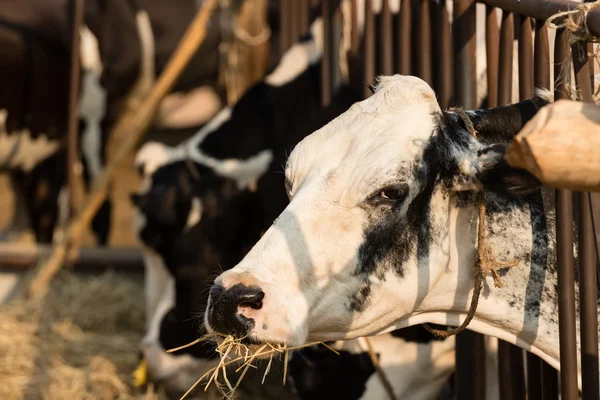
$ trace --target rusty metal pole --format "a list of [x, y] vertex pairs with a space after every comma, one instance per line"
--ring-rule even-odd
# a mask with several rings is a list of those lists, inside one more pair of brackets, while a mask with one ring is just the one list
[[[529, 396], [534, 400], [532, 393], [540, 392], [534, 399], [540, 398], [544, 400], [558, 400], [558, 376], [557, 371], [544, 361], [529, 352], [527, 356], [528, 382], [528, 388]], [[547, 26], [544, 21], [536, 20], [535, 25], [534, 56], [534, 87], [541, 88], [550, 89], [550, 69], [549, 46], [548, 31]], [[538, 381], [531, 375], [536, 373], [530, 369], [537, 363], [539, 366], [540, 376]]]
[[375, 25], [372, 4], [372, 0], [364, 0], [365, 9], [364, 42], [363, 49], [364, 47], [364, 97], [366, 98], [370, 96], [371, 92], [367, 85], [374, 83], [375, 75]]
[[358, 12], [358, 7], [357, 0], [351, 0], [351, 42], [349, 54], [349, 57], [352, 58], [356, 57], [358, 55], [358, 51], [360, 47], [360, 37], [359, 33], [357, 16]]
[[[573, 217], [572, 194], [570, 190], [556, 190], [556, 227], [557, 249], [557, 264], [558, 284], [560, 356], [561, 368], [560, 375], [561, 400], [576, 400], [578, 396], [577, 373], [576, 319], [575, 310], [574, 275], [573, 232]], [[559, 77], [566, 73], [570, 73], [569, 65], [564, 62], [568, 56], [569, 49], [567, 33], [562, 28], [556, 31], [554, 64], [555, 68], [555, 77]], [[563, 81], [555, 78], [556, 82], [555, 93], [555, 99], [568, 98]]]
[[380, 31], [380, 37], [379, 35], [381, 53], [380, 56], [381, 74], [385, 75], [389, 75], [393, 74], [393, 60], [392, 56], [393, 50], [393, 44], [392, 15], [390, 7], [389, 0], [382, 0], [381, 20]]
[[[579, 269], [580, 323], [581, 360], [582, 378], [582, 400], [598, 400], [600, 395], [599, 391], [598, 334], [598, 315], [597, 308], [598, 300], [597, 289], [597, 267], [595, 235], [593, 227], [591, 208], [591, 199], [589, 193], [576, 193], [578, 201], [578, 241]], [[573, 45], [572, 49], [574, 69], [577, 87], [583, 101], [592, 103], [592, 87], [587, 50], [587, 43], [580, 42]]]
[[499, 47], [500, 43], [497, 16], [497, 11], [495, 7], [486, 6], [486, 53], [488, 100], [488, 107], [496, 107], [498, 104], [498, 96], [499, 52]]
[[420, 78], [422, 79], [430, 85], [433, 85], [431, 66], [432, 66], [431, 37], [430, 11], [429, 6], [429, 0], [420, 0], [419, 11], [419, 15], [417, 39], [418, 46], [417, 57], [417, 70]]
[[[453, 6], [453, 45], [455, 57], [454, 62], [455, 79], [454, 83], [455, 103], [467, 109], [475, 108], [477, 95], [476, 88], [477, 77], [476, 72], [476, 12], [474, 0], [455, 0]], [[485, 349], [483, 336], [468, 329], [456, 335], [456, 374], [457, 398], [464, 400], [485, 399]]]
[[[519, 100], [523, 101], [533, 96], [535, 83], [534, 72], [534, 60], [531, 21], [529, 17], [520, 16], [520, 23], [518, 40], [519, 84]], [[528, 400], [542, 400], [542, 394], [541, 359], [537, 356], [529, 352], [526, 353], [527, 377], [527, 396]]]
[[290, 0], [281, 0], [280, 7], [280, 50], [281, 54], [285, 53], [289, 47], [291, 43], [291, 35], [289, 23], [289, 17], [291, 13], [291, 5]]
[[444, 109], [450, 106], [452, 100], [453, 84], [453, 66], [452, 35], [448, 11], [446, 7], [446, 0], [439, 3], [435, 3], [437, 8], [438, 22], [438, 38], [436, 47], [437, 53], [437, 60], [435, 68], [437, 78], [438, 92], [440, 106]]
[[400, 11], [399, 22], [397, 27], [398, 31], [397, 48], [396, 52], [398, 57], [397, 62], [397, 69], [400, 74], [405, 75], [409, 75], [411, 72], [411, 15], [411, 1], [401, 1], [401, 6]]
[[322, 0], [321, 5], [321, 13], [323, 21], [323, 28], [324, 32], [323, 37], [323, 53], [321, 69], [321, 82], [322, 86], [321, 91], [321, 103], [323, 108], [330, 104], [331, 96], [331, 63], [332, 59], [331, 36], [331, 25], [330, 0]]
[[84, 0], [74, 0], [72, 4], [72, 33], [70, 75], [70, 85], [68, 119], [67, 171], [69, 204], [69, 218], [73, 215], [78, 205], [78, 200], [76, 194], [77, 181], [78, 177], [76, 166], [79, 159], [79, 102], [80, 80], [81, 69], [80, 60], [80, 29], [83, 23], [84, 13]]
[[513, 48], [514, 34], [514, 21], [513, 14], [504, 10], [502, 13], [502, 18], [500, 36], [499, 84], [498, 87], [498, 105], [505, 105], [511, 103], [512, 87]]

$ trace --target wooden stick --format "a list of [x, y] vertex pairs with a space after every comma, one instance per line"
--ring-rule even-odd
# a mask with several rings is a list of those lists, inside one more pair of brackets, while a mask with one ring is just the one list
[[44, 296], [53, 277], [60, 269], [71, 247], [75, 249], [78, 247], [78, 240], [92, 219], [106, 197], [108, 187], [117, 169], [129, 153], [141, 139], [151, 123], [160, 101], [172, 88], [192, 57], [203, 42], [206, 35], [206, 25], [218, 0], [207, 0], [194, 18], [170, 59], [168, 64], [149, 94], [136, 112], [122, 117], [110, 135], [124, 138], [122, 145], [117, 147], [117, 153], [95, 182], [85, 204], [76, 217], [69, 225], [62, 240], [57, 245], [47, 263], [37, 265], [32, 273], [32, 277], [28, 286], [27, 295], [30, 299], [38, 299]]
[[509, 146], [505, 155], [506, 162], [513, 167], [524, 169], [536, 176], [542, 183], [557, 188], [578, 191], [600, 191], [600, 107], [593, 104], [567, 100], [560, 100], [541, 109], [535, 117], [525, 125], [519, 134]]

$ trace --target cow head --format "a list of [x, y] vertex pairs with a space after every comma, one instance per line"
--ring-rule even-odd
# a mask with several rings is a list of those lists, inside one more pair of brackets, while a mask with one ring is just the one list
[[447, 269], [473, 262], [475, 238], [467, 223], [457, 222], [456, 214], [459, 207], [474, 209], [473, 192], [484, 191], [508, 197], [527, 193], [539, 184], [530, 174], [508, 167], [502, 158], [505, 144], [548, 99], [539, 96], [513, 106], [467, 112], [477, 131], [477, 138], [472, 137], [458, 114], [441, 110], [432, 89], [417, 77], [395, 75], [380, 78], [371, 97], [354, 105], [344, 113], [299, 143], [289, 157], [285, 173], [290, 203], [260, 240], [236, 267], [219, 275], [211, 289], [204, 323], [209, 331], [243, 338], [251, 345], [268, 341], [295, 346], [310, 340], [335, 340], [368, 335], [417, 323], [428, 322], [427, 318], [408, 320], [413, 315], [436, 311], [455, 289], [444, 275]]
[[[244, 211], [254, 208], [256, 194], [248, 188], [248, 183], [263, 174], [270, 161], [270, 155], [261, 153], [246, 160], [219, 160], [203, 155], [202, 163], [181, 157], [183, 150], [156, 143], [147, 143], [136, 155], [136, 166], [143, 177], [142, 191], [130, 196], [136, 212], [134, 229], [144, 251], [146, 274], [146, 294], [147, 332], [142, 341], [141, 348], [152, 381], [162, 384], [170, 392], [182, 394], [198, 377], [216, 365], [214, 344], [204, 343], [170, 354], [165, 351], [187, 344], [205, 334], [201, 321], [206, 304], [206, 293], [214, 277], [223, 270], [221, 266], [233, 266], [259, 237], [246, 238], [253, 232], [252, 223], [259, 216]], [[242, 247], [248, 241], [247, 249]]]

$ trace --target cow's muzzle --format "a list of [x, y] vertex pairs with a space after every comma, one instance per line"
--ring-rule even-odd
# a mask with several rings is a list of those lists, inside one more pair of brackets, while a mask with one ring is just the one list
[[254, 285], [249, 286], [239, 283], [227, 289], [222, 286], [217, 284], [213, 285], [210, 291], [206, 315], [207, 328], [211, 331], [224, 335], [231, 335], [236, 338], [243, 338], [249, 335], [253, 330], [255, 323], [253, 316], [256, 312], [262, 308], [265, 294], [260, 287]]

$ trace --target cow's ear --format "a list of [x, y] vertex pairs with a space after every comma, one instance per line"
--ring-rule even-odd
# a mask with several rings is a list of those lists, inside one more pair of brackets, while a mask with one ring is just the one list
[[495, 144], [493, 145], [480, 145], [478, 149], [473, 152], [476, 154], [471, 154], [458, 161], [458, 169], [456, 179], [454, 179], [454, 183], [456, 191], [469, 190], [482, 190], [505, 195], [509, 194], [519, 196], [527, 195], [537, 190], [541, 187], [541, 182], [533, 175], [527, 171], [509, 166], [504, 157], [507, 145], [501, 144]]

